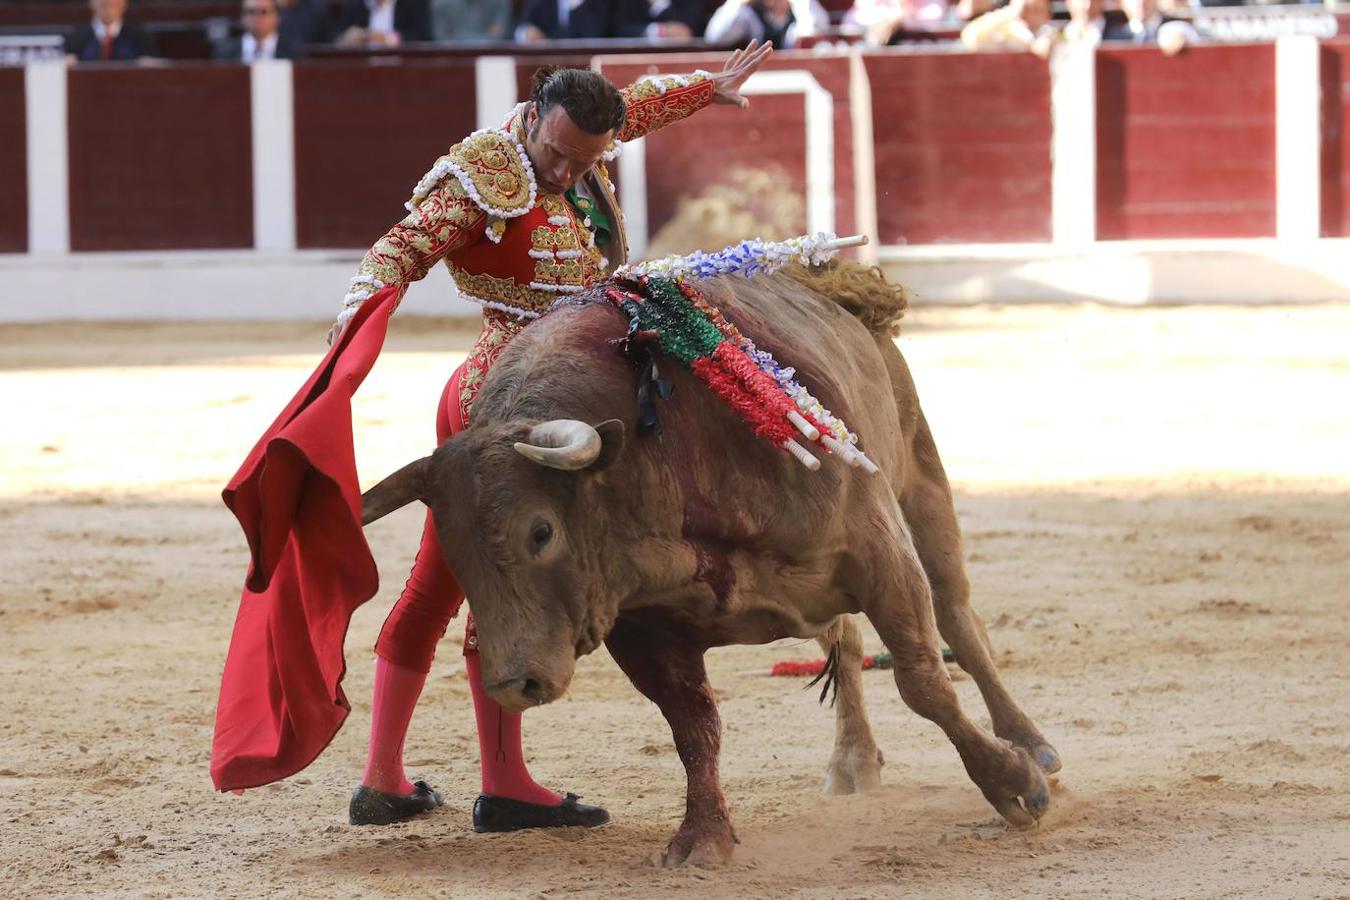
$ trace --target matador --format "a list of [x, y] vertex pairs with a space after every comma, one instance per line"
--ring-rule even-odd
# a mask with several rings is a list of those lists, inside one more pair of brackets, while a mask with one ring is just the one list
[[[606, 166], [628, 141], [638, 139], [717, 102], [746, 107], [740, 88], [772, 50], [754, 43], [732, 54], [720, 72], [646, 77], [620, 91], [594, 70], [542, 69], [533, 78], [530, 99], [516, 106], [500, 128], [481, 129], [449, 149], [414, 188], [406, 216], [367, 251], [332, 332], [330, 357], [260, 443], [225, 494], [249, 535], [254, 557], [222, 684], [211, 771], [219, 790], [252, 787], [299, 771], [326, 747], [349, 708], [341, 691], [342, 640], [352, 608], [370, 596], [327, 575], [328, 594], [315, 588], [313, 556], [328, 555], [345, 540], [369, 556], [359, 532], [359, 491], [355, 497], [358, 534], [323, 535], [333, 517], [306, 519], [306, 510], [338, 501], [314, 499], [285, 506], [286, 527], [273, 526], [267, 503], [294, 482], [322, 487], [311, 475], [346, 469], [346, 460], [323, 462], [334, 421], [350, 429], [350, 413], [337, 417], [328, 401], [346, 355], [369, 357], [350, 378], [352, 392], [370, 366], [384, 333], [374, 342], [346, 332], [361, 324], [370, 332], [371, 305], [387, 304], [384, 321], [410, 285], [443, 260], [462, 297], [483, 307], [483, 328], [464, 363], [452, 374], [437, 406], [436, 435], [441, 443], [468, 426], [476, 392], [509, 341], [562, 296], [585, 290], [627, 259], [624, 222]], [[390, 824], [441, 806], [442, 793], [405, 775], [402, 747], [440, 639], [465, 598], [446, 563], [429, 513], [411, 575], [378, 636], [370, 740], [364, 774], [348, 805], [351, 824]], [[536, 784], [524, 763], [520, 716], [501, 708], [483, 689], [471, 613], [463, 650], [478, 730], [482, 784], [471, 814], [475, 831], [604, 824], [609, 813]], [[298, 628], [305, 635], [303, 661], [290, 660], [284, 644]], [[353, 486], [336, 491], [352, 505]], [[307, 439], [321, 448], [306, 453]]]

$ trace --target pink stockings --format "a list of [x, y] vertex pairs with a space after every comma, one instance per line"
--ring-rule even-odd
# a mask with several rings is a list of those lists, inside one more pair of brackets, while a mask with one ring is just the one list
[[[419, 549], [405, 589], [385, 622], [375, 647], [377, 656], [370, 745], [362, 784], [385, 793], [409, 794], [413, 789], [403, 770], [404, 743], [411, 718], [432, 663], [437, 645], [465, 597], [445, 562], [429, 513]], [[477, 651], [466, 642], [464, 652], [478, 729], [483, 793], [538, 804], [557, 805], [562, 798], [534, 782], [526, 768], [521, 747], [521, 715], [503, 710], [483, 689]], [[461, 431], [465, 424], [459, 413], [459, 388], [464, 368], [459, 368], [451, 378], [441, 398], [437, 418], [437, 437], [440, 442]], [[471, 613], [466, 632], [473, 634]]]

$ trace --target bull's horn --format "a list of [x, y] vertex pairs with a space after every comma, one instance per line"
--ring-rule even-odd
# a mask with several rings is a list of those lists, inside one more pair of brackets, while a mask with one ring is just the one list
[[534, 426], [525, 442], [517, 442], [513, 445], [515, 450], [532, 461], [545, 466], [567, 471], [573, 471], [583, 469], [593, 464], [599, 456], [602, 448], [602, 438], [593, 426], [577, 420], [559, 419], [540, 423]]

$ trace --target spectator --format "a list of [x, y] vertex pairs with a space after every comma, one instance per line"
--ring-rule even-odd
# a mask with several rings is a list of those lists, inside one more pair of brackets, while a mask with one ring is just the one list
[[214, 46], [212, 54], [214, 59], [240, 61], [246, 63], [274, 59], [293, 59], [297, 57], [296, 48], [279, 32], [280, 12], [276, 0], [242, 0], [241, 16], [244, 32], [241, 37], [228, 39]]
[[88, 0], [93, 19], [90, 25], [81, 27], [66, 37], [66, 53], [78, 61], [128, 61], [154, 55], [153, 41], [145, 30], [124, 20], [129, 0]]
[[515, 33], [515, 40], [528, 43], [557, 39], [592, 39], [612, 37], [617, 34], [616, 7], [614, 0], [526, 0]]
[[436, 41], [447, 41], [509, 40], [511, 32], [512, 9], [510, 0], [431, 0], [432, 33]]
[[1070, 19], [1060, 31], [1062, 39], [1068, 43], [1095, 46], [1101, 42], [1106, 29], [1103, 0], [1066, 0]]
[[856, 0], [845, 16], [842, 24], [860, 27], [865, 30], [867, 43], [883, 47], [895, 36], [896, 32], [905, 30], [920, 31], [933, 28], [941, 24], [947, 16], [947, 0]]
[[1158, 8], [1158, 0], [1121, 0], [1121, 8], [1125, 12], [1127, 21], [1123, 24], [1108, 26], [1103, 34], [1104, 40], [1156, 44], [1165, 56], [1173, 56], [1198, 39], [1198, 34], [1189, 22], [1164, 16]]
[[429, 0], [344, 0], [339, 27], [339, 45], [346, 47], [363, 47], [370, 48], [395, 47], [406, 43], [432, 40]]
[[796, 46], [797, 37], [811, 35], [829, 26], [829, 15], [817, 0], [728, 0], [714, 12], [703, 37], [709, 44], [720, 47], [743, 46], [753, 40], [763, 43], [770, 43], [777, 49], [788, 49]]
[[992, 0], [958, 0], [955, 9], [955, 18], [957, 22], [969, 22], [996, 8], [997, 4]]
[[527, 42], [565, 38], [577, 39], [640, 38], [689, 39], [702, 30], [701, 0], [527, 0], [515, 33], [516, 41]]
[[616, 0], [618, 25], [616, 36], [626, 38], [645, 38], [676, 40], [690, 40], [703, 31], [705, 4], [700, 0]]
[[1030, 51], [1040, 42], [1044, 44], [1053, 37], [1048, 0], [1012, 0], [1009, 4], [980, 16], [972, 21], [962, 30], [960, 38], [963, 45], [972, 50]]
[[328, 0], [277, 0], [280, 13], [279, 32], [283, 40], [302, 53], [308, 45], [329, 43], [333, 38], [332, 23], [330, 17]]

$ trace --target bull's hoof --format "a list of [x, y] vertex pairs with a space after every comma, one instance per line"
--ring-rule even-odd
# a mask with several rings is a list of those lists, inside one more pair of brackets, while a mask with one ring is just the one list
[[1056, 750], [1049, 744], [1043, 742], [1036, 746], [1028, 748], [1034, 760], [1043, 772], [1047, 775], [1057, 773], [1062, 767], [1062, 762]]
[[984, 781], [980, 786], [984, 795], [1009, 824], [1017, 828], [1031, 828], [1048, 810], [1050, 802], [1050, 792], [1043, 772], [1022, 747], [1010, 747], [1009, 752], [1010, 757], [995, 776]]
[[736, 839], [730, 825], [726, 823], [691, 828], [686, 822], [671, 840], [662, 858], [662, 868], [677, 868], [685, 865], [706, 867], [723, 865], [731, 859]]
[[880, 774], [883, 761], [882, 754], [873, 746], [866, 748], [837, 748], [834, 752], [826, 771], [823, 788], [825, 795], [846, 795], [874, 790], [880, 786]]
[[1045, 774], [1054, 774], [1062, 769], [1062, 762], [1057, 752], [1035, 728], [1028, 723], [1026, 729], [1010, 733], [1000, 733], [999, 736], [1012, 744], [1025, 750]]

